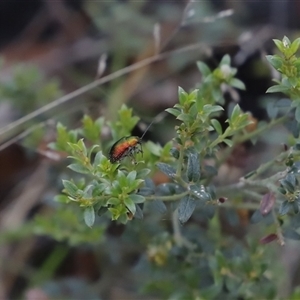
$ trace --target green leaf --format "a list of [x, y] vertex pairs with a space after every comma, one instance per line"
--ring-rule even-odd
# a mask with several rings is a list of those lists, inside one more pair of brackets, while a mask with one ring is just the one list
[[179, 117], [177, 116], [181, 113], [178, 109], [174, 108], [169, 108], [164, 111], [166, 111], [171, 114], [175, 116], [175, 117]]
[[104, 157], [103, 153], [101, 152], [103, 151], [99, 151], [95, 156], [93, 163], [93, 167], [96, 167], [100, 165]]
[[93, 188], [94, 190], [94, 185], [90, 184], [88, 185], [84, 188], [84, 189], [82, 193], [82, 197], [86, 199], [88, 199], [92, 198]]
[[72, 182], [67, 180], [62, 180], [63, 185], [67, 192], [70, 196], [75, 197], [77, 196], [78, 187]]
[[188, 95], [184, 90], [183, 88], [179, 87], [178, 86], [178, 91], [179, 103], [182, 105], [186, 104], [185, 103], [188, 99]]
[[200, 171], [200, 163], [199, 154], [197, 153], [188, 153], [187, 173], [188, 180], [194, 182], [198, 182], [200, 179], [201, 174]]
[[283, 42], [277, 39], [273, 39], [273, 41], [277, 47], [280, 51], [280, 52], [284, 52], [284, 47]]
[[136, 211], [136, 206], [131, 197], [129, 197], [133, 195], [130, 195], [130, 196], [124, 199], [124, 203], [129, 211], [134, 215]]
[[223, 132], [222, 127], [219, 121], [215, 119], [212, 119], [211, 122], [216, 131], [219, 135], [222, 135]]
[[95, 143], [99, 142], [101, 130], [104, 120], [103, 118], [99, 118], [95, 123], [90, 116], [84, 115], [83, 119], [82, 120], [83, 127], [82, 132], [83, 136], [87, 138], [89, 140]]
[[130, 171], [132, 172], [128, 173], [127, 178], [129, 183], [132, 183], [136, 178], [137, 173], [134, 169], [134, 171]]
[[110, 204], [116, 206], [114, 205], [119, 205], [121, 203], [121, 199], [120, 199], [116, 197], [111, 197], [107, 202], [107, 204]]
[[231, 114], [230, 121], [233, 123], [235, 123], [238, 119], [241, 114], [241, 110], [239, 105], [237, 104], [236, 104], [233, 109], [233, 110]]
[[206, 77], [211, 74], [211, 71], [210, 68], [207, 66], [208, 65], [200, 61], [198, 61], [197, 64], [197, 66], [203, 76]]
[[129, 197], [134, 203], [144, 203], [146, 199], [145, 198], [144, 196], [136, 194], [130, 194]]
[[206, 104], [205, 106], [204, 104], [203, 110], [204, 114], [207, 114], [208, 115], [215, 112], [223, 111], [224, 109], [224, 108], [218, 105], [214, 105]]
[[277, 70], [278, 70], [282, 67], [283, 61], [283, 60], [280, 56], [276, 55], [267, 55], [266, 57], [269, 63]]
[[80, 139], [77, 143], [77, 144], [82, 152], [84, 156], [87, 156], [87, 149], [83, 140], [84, 139]]
[[193, 191], [194, 198], [195, 197], [205, 202], [210, 200], [211, 199], [211, 195], [207, 192], [206, 191], [204, 186], [202, 185], [191, 185], [190, 188], [191, 191]]
[[136, 177], [139, 178], [146, 178], [146, 177], [151, 171], [150, 169], [144, 168], [145, 169], [138, 170], [137, 173]]
[[284, 36], [282, 42], [283, 46], [286, 48], [290, 48], [291, 43], [288, 37], [286, 36]]
[[284, 189], [291, 193], [294, 193], [295, 189], [295, 187], [289, 180], [285, 178], [285, 179], [280, 180], [280, 183], [283, 188], [284, 186]]
[[291, 203], [286, 200], [282, 202], [279, 209], [279, 213], [280, 215], [284, 215], [288, 213], [291, 207], [292, 208], [293, 208]]
[[276, 85], [271, 87], [267, 89], [266, 93], [271, 93], [280, 92], [284, 93], [290, 90], [290, 88], [282, 85], [280, 84], [281, 85]]
[[88, 168], [80, 164], [76, 163], [72, 164], [71, 164], [67, 167], [70, 169], [78, 173], [85, 174], [87, 174], [91, 172], [87, 169]]
[[232, 78], [229, 82], [229, 85], [236, 88], [241, 90], [245, 90], [246, 88], [244, 83], [240, 80], [236, 78]]
[[224, 55], [219, 65], [221, 66], [224, 65], [230, 65], [231, 61], [231, 59], [229, 55], [227, 54], [225, 55]]
[[232, 140], [228, 139], [225, 139], [222, 141], [230, 147], [234, 146], [233, 145], [233, 144]]
[[183, 223], [187, 222], [189, 218], [190, 218], [196, 207], [197, 202], [196, 201], [194, 198], [188, 195], [189, 196], [186, 196], [180, 200], [178, 208], [178, 217], [180, 222]]
[[95, 213], [94, 208], [93, 206], [89, 206], [85, 208], [84, 213], [84, 220], [86, 224], [88, 227], [92, 227], [95, 221]]
[[176, 174], [176, 170], [171, 166], [165, 163], [157, 163], [156, 166], [164, 173], [171, 178], [175, 178], [174, 177]]

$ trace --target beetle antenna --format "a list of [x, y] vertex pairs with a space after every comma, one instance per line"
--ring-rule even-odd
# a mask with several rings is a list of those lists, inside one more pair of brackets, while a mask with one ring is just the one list
[[159, 122], [166, 116], [166, 113], [167, 112], [163, 111], [161, 112], [155, 116], [151, 123], [149, 124], [140, 138], [140, 139], [144, 139], [143, 138], [149, 129], [154, 123], [158, 123]]

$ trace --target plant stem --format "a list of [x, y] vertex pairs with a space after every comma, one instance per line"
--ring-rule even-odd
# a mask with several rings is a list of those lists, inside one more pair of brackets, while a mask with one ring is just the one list
[[178, 194], [171, 195], [167, 196], [159, 196], [157, 195], [145, 196], [146, 200], [156, 200], [158, 199], [164, 201], [175, 201], [179, 200], [190, 193], [189, 191], [185, 191], [185, 192]]

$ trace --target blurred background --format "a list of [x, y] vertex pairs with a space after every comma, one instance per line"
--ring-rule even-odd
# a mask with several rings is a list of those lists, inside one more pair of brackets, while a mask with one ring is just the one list
[[[237, 77], [245, 83], [247, 90], [231, 95], [245, 111], [250, 111], [258, 121], [266, 118], [262, 104], [266, 98], [265, 92], [272, 83], [271, 79], [276, 76], [266, 62], [265, 55], [274, 52], [273, 38], [281, 39], [285, 34], [292, 40], [299, 36], [300, 18], [300, 1], [245, 1], [213, 0], [207, 1], [179, 1], [121, 0], [103, 1], [81, 0], [21, 0], [17, 1], [0, 1], [0, 238], [0, 299], [157, 299], [168, 298], [161, 288], [151, 284], [152, 279], [163, 274], [152, 270], [146, 262], [153, 253], [154, 245], [149, 251], [149, 243], [157, 244], [150, 239], [158, 232], [167, 231], [171, 223], [158, 214], [143, 222], [136, 220], [125, 226], [106, 221], [100, 222], [90, 230], [84, 223], [78, 210], [66, 210], [52, 199], [62, 190], [61, 179], [66, 177], [66, 160], [60, 155], [49, 150], [46, 145], [55, 139], [55, 125], [59, 121], [70, 128], [77, 128], [84, 113], [96, 118], [103, 115], [108, 120], [116, 119], [118, 110], [124, 103], [133, 108], [135, 113], [148, 122], [159, 112], [176, 103], [178, 85], [188, 90], [196, 87], [202, 79], [195, 62], [202, 59], [214, 69], [225, 53], [230, 54], [233, 64], [238, 70]], [[292, 244], [282, 249], [271, 249], [268, 255], [274, 259], [280, 257], [272, 272], [279, 270], [285, 274], [284, 278], [272, 277], [276, 284], [285, 286], [279, 294], [286, 297], [299, 282], [299, 256], [296, 245]], [[236, 152], [236, 159], [228, 162], [230, 176], [224, 175], [227, 181], [237, 180], [253, 161], [253, 149], [243, 147]], [[103, 84], [63, 97], [98, 79], [155, 56], [144, 65], [121, 76], [117, 73]], [[235, 222], [226, 233], [241, 239], [248, 224], [248, 214], [240, 211], [235, 214]], [[163, 144], [174, 136], [172, 120], [159, 130], [150, 130], [147, 138]], [[256, 157], [257, 165], [266, 153], [260, 149]]]

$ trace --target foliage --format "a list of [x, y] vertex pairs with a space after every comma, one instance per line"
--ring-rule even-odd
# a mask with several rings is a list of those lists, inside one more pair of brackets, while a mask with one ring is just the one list
[[19, 65], [12, 69], [12, 80], [3, 81], [0, 85], [0, 97], [1, 101], [9, 101], [19, 113], [25, 114], [31, 112], [35, 109], [46, 104], [60, 96], [61, 96], [62, 92], [60, 89], [58, 81], [54, 79], [48, 80], [45, 84], [45, 76], [39, 71], [37, 67], [31, 66]]
[[[203, 62], [196, 63], [202, 75], [201, 84], [189, 93], [179, 86], [178, 93], [179, 103], [166, 110], [178, 120], [175, 130], [177, 135], [164, 147], [148, 142], [143, 145], [143, 153], [130, 158], [124, 157], [116, 163], [111, 163], [106, 154], [112, 143], [103, 139], [102, 130], [109, 126], [114, 141], [129, 135], [139, 119], [132, 115], [132, 110], [123, 105], [116, 122], [108, 122], [102, 118], [92, 121], [88, 116], [84, 116], [82, 129], [69, 131], [59, 123], [57, 141], [50, 146], [54, 149], [67, 152], [72, 162], [68, 168], [81, 175], [75, 180], [63, 180], [64, 191], [57, 199], [67, 205], [73, 202], [82, 208], [82, 216], [87, 226], [92, 227], [99, 216], [123, 223], [131, 222], [144, 217], [144, 225], [137, 230], [153, 237], [146, 241], [148, 255], [140, 260], [137, 270], [148, 270], [147, 277], [141, 284], [143, 292], [166, 298], [186, 299], [190, 298], [217, 299], [221, 297], [238, 298], [272, 298], [277, 294], [276, 286], [266, 271], [269, 263], [263, 246], [258, 246], [259, 238], [248, 237], [247, 247], [223, 234], [222, 225], [216, 211], [224, 212], [230, 224], [239, 225], [235, 209], [240, 208], [253, 210], [251, 223], [262, 222], [260, 243], [265, 244], [276, 240], [283, 246], [285, 238], [299, 240], [299, 186], [299, 129], [297, 113], [300, 75], [296, 55], [299, 46], [298, 39], [292, 43], [285, 36], [283, 41], [274, 41], [282, 55], [268, 56], [268, 60], [283, 76], [276, 86], [270, 88], [268, 92], [283, 92], [289, 96], [290, 108], [282, 100], [273, 110], [268, 108], [270, 123], [253, 124], [251, 115], [242, 111], [238, 104], [234, 105], [224, 125], [219, 121], [224, 109], [224, 87], [244, 89], [244, 84], [235, 77], [237, 69], [231, 68], [229, 55], [224, 56], [217, 68], [213, 71]], [[220, 166], [225, 163], [233, 148], [246, 140], [254, 140], [277, 124], [293, 124], [289, 126], [294, 137], [288, 150], [248, 173], [236, 183], [226, 186], [214, 184]], [[173, 235], [159, 224], [154, 225], [151, 213], [160, 212], [172, 218]], [[155, 185], [152, 176], [159, 171], [166, 175], [165, 183]], [[196, 220], [207, 225], [206, 231], [198, 225]], [[219, 210], [222, 205], [226, 210]]]
[[[29, 228], [37, 234], [48, 235], [59, 241], [67, 242], [71, 245], [87, 245], [96, 247], [101, 242], [101, 250], [109, 257], [119, 254], [115, 244], [113, 254], [104, 233], [109, 224], [119, 223], [126, 224], [125, 234], [117, 241], [138, 247], [138, 260], [131, 273], [141, 293], [169, 299], [274, 299], [278, 294], [276, 271], [277, 262], [271, 261], [275, 250], [264, 245], [276, 241], [283, 246], [287, 239], [300, 240], [299, 226], [300, 192], [299, 184], [300, 164], [299, 160], [300, 80], [299, 59], [296, 54], [300, 45], [300, 38], [292, 42], [285, 36], [282, 41], [274, 40], [280, 54], [267, 56], [267, 60], [282, 76], [267, 92], [282, 92], [290, 99], [282, 99], [266, 108], [270, 121], [256, 123], [250, 113], [245, 112], [233, 101], [227, 106], [225, 99], [225, 91], [246, 88], [236, 76], [237, 70], [231, 66], [230, 56], [225, 55], [213, 71], [203, 62], [196, 63], [203, 79], [195, 89], [188, 91], [178, 87], [178, 103], [166, 110], [176, 121], [174, 138], [163, 146], [134, 137], [135, 141], [142, 143], [142, 151], [134, 151], [137, 145], [127, 143], [133, 129], [139, 123], [139, 117], [134, 115], [132, 109], [124, 105], [119, 109], [117, 121], [109, 121], [102, 117], [95, 120], [85, 114], [80, 128], [69, 130], [61, 123], [57, 123], [57, 140], [49, 145], [52, 150], [66, 153], [71, 162], [62, 181], [63, 192], [55, 198], [61, 208], [46, 218], [38, 216], [22, 234], [27, 236]], [[218, 179], [220, 169], [236, 147], [248, 140], [254, 142], [266, 132], [279, 124], [284, 124], [290, 132], [284, 149], [278, 154], [243, 176], [238, 182], [228, 185], [222, 185], [222, 180]], [[125, 152], [116, 163], [111, 162], [108, 154], [114, 143], [120, 139]], [[239, 240], [227, 234], [226, 228], [231, 226], [240, 229], [247, 228], [248, 234]], [[221, 122], [226, 107], [232, 108], [227, 112], [228, 120]], [[241, 215], [246, 209], [251, 218], [242, 219]], [[157, 175], [164, 179], [158, 183], [154, 180]], [[296, 290], [292, 296], [296, 298], [300, 291]], [[13, 239], [14, 235], [8, 235], [6, 239]], [[109, 130], [112, 139], [106, 138]]]

